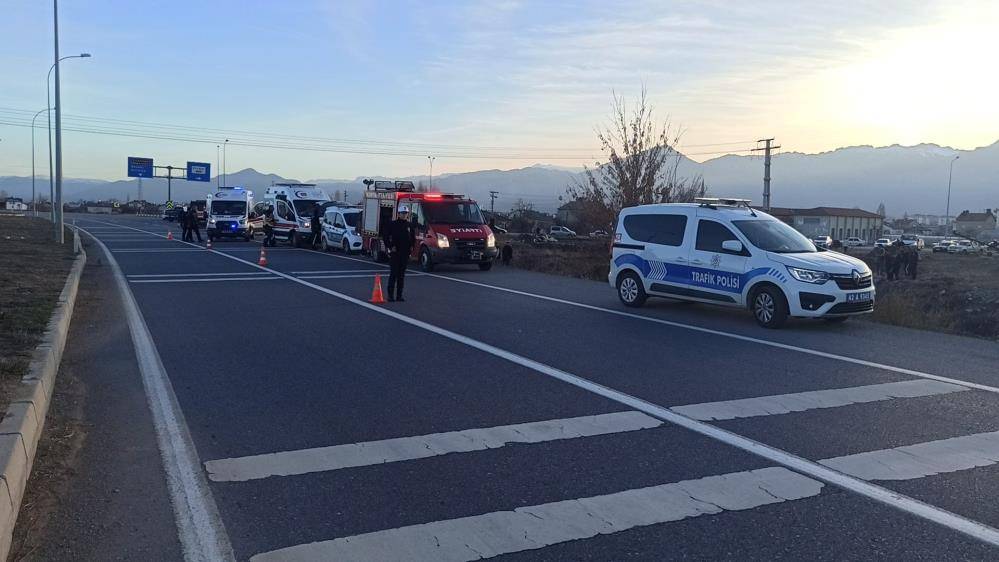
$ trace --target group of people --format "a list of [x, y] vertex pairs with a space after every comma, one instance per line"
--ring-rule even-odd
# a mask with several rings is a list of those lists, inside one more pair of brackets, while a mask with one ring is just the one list
[[907, 245], [900, 240], [896, 240], [884, 247], [878, 246], [873, 249], [876, 267], [876, 273], [883, 276], [888, 280], [897, 280], [903, 275], [916, 280], [919, 260], [919, 250], [914, 246]]
[[198, 243], [202, 243], [202, 237], [200, 232], [199, 215], [196, 204], [192, 202], [185, 208], [181, 208], [177, 213], [177, 222], [181, 225], [183, 234], [182, 239], [187, 242], [193, 242], [196, 234]]

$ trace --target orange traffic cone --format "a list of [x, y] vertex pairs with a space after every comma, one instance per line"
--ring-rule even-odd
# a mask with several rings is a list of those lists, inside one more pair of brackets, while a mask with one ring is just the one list
[[207, 239], [206, 248], [210, 250], [212, 249], [212, 239], [210, 238]]
[[267, 266], [268, 264], [265, 248], [261, 245], [260, 257], [259, 255], [258, 265], [263, 266]]
[[372, 295], [370, 302], [376, 304], [382, 304], [386, 302], [385, 298], [384, 298], [379, 274], [376, 274], [374, 284]]
[[168, 233], [166, 239], [169, 240], [173, 240], [173, 238], [172, 231], [169, 231], [168, 229]]

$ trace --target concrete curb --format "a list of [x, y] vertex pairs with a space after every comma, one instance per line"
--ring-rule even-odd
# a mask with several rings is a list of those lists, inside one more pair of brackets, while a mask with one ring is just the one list
[[41, 342], [34, 350], [27, 374], [23, 378], [0, 424], [0, 559], [6, 560], [10, 552], [14, 528], [44, 425], [76, 300], [79, 284], [87, 257], [80, 244], [78, 231], [74, 230], [73, 244], [77, 255]]

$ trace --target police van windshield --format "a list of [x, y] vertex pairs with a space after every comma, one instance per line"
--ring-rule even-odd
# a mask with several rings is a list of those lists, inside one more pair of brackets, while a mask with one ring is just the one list
[[456, 202], [424, 203], [422, 209], [428, 223], [447, 224], [485, 224], [478, 207], [476, 203], [467, 202]]
[[353, 227], [357, 227], [359, 223], [360, 214], [358, 211], [353, 213], [342, 213], [347, 226]]
[[211, 213], [214, 215], [241, 215], [245, 214], [246, 208], [246, 201], [213, 201], [211, 207]]
[[732, 222], [749, 240], [753, 245], [762, 250], [777, 253], [813, 253], [817, 251], [813, 243], [800, 233], [785, 223], [775, 220], [736, 220]]
[[299, 200], [298, 199], [291, 201], [299, 217], [306, 218], [312, 217], [315, 209], [322, 205], [325, 201], [309, 200]]

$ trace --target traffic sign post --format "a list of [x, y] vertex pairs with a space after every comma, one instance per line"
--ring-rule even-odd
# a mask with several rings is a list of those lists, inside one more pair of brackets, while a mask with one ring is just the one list
[[128, 157], [127, 164], [128, 177], [150, 178], [154, 177], [154, 167], [152, 158], [136, 157]]
[[195, 162], [187, 161], [187, 181], [193, 181], [210, 182], [210, 163]]
[[[135, 157], [128, 157], [128, 177], [149, 178], [160, 178], [168, 180], [168, 208], [172, 208], [173, 203], [172, 196], [172, 180], [177, 179], [189, 181], [209, 182], [211, 173], [210, 163], [188, 161], [186, 167], [169, 166], [154, 166], [153, 158]], [[166, 170], [165, 175], [161, 172], [157, 175], [157, 170]]]

